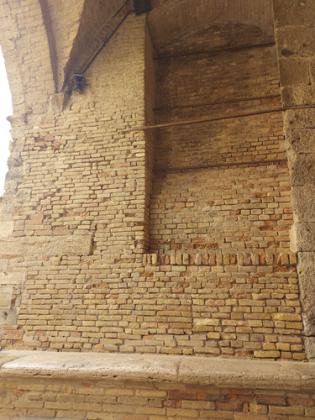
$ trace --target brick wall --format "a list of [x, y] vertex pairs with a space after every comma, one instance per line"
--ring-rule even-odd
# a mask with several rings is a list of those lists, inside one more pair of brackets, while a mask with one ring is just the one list
[[[224, 48], [220, 51], [199, 52], [160, 57], [157, 61], [158, 66], [157, 73], [157, 82], [159, 86], [157, 101], [157, 108], [161, 112], [166, 108], [174, 113], [179, 112], [186, 107], [196, 108], [188, 112], [200, 116], [200, 112], [209, 113], [204, 107], [213, 103], [234, 101], [275, 95], [279, 96], [279, 75], [277, 65], [276, 49], [270, 42], [257, 47], [241, 47], [230, 50]], [[229, 111], [229, 107], [225, 106], [225, 111]]]
[[[213, 57], [202, 54], [156, 59], [158, 92], [156, 113], [159, 123], [209, 117], [220, 120], [199, 124], [162, 128], [157, 131], [155, 145], [155, 166], [151, 199], [150, 243], [152, 255], [147, 258], [153, 267], [147, 272], [156, 288], [169, 290], [167, 305], [158, 310], [158, 319], [152, 318], [152, 332], [157, 333], [160, 326], [166, 326], [169, 321], [175, 339], [167, 344], [169, 352], [189, 354], [200, 353], [247, 356], [303, 359], [303, 343], [300, 336], [302, 329], [295, 255], [290, 253], [289, 231], [293, 222], [291, 205], [289, 175], [286, 157], [281, 113], [259, 114], [263, 112], [280, 108], [279, 77], [274, 45], [218, 53]], [[258, 114], [224, 120], [219, 118], [252, 113]]]
[[[131, 320], [122, 321], [129, 311], [120, 306], [132, 272], [141, 265], [144, 245], [145, 183], [145, 140], [143, 134], [124, 134], [123, 129], [144, 123], [144, 56], [145, 44], [144, 19], [131, 17], [113, 39], [105, 54], [100, 55], [87, 74], [89, 87], [84, 95], [74, 94], [63, 113], [60, 108], [50, 107], [47, 113], [25, 126], [20, 120], [15, 122], [14, 142], [5, 201], [10, 207], [8, 211], [13, 222], [13, 231], [2, 240], [1, 257], [10, 287], [14, 289], [8, 308], [19, 313], [17, 325], [3, 325], [2, 330], [2, 346], [21, 342], [23, 346], [62, 348], [115, 348], [111, 341], [115, 335], [115, 320], [119, 318], [126, 328]], [[133, 36], [133, 46], [128, 45], [131, 32]], [[10, 282], [13, 275], [15, 282]]]
[[289, 230], [292, 223], [292, 211], [290, 205], [290, 195], [288, 179], [288, 172], [286, 163], [264, 165], [241, 165], [237, 167], [188, 170], [173, 171], [167, 173], [160, 171], [156, 177], [152, 198], [151, 211], [152, 245], [157, 247], [180, 248], [193, 248], [220, 249], [234, 251], [266, 250], [289, 251]]
[[[0, 202], [0, 347], [55, 351], [40, 359], [40, 352], [14, 353], [1, 352], [0, 417], [87, 419], [220, 418], [234, 420], [315, 419], [313, 363], [300, 363], [314, 357], [314, 207], [311, 199], [314, 188], [313, 153], [314, 60], [313, 41], [314, 4], [310, 1], [274, 0], [277, 54], [272, 35], [271, 1], [241, 0], [215, 0], [199, 0], [199, 6], [190, 11], [191, 0], [179, 1], [185, 9], [177, 19], [178, 1], [153, 1], [158, 7], [147, 17], [130, 15], [113, 35], [116, 23], [103, 26], [108, 11], [101, 0], [96, 10], [90, 1], [72, 12], [68, 5], [55, 9], [55, 1], [45, 10], [34, 0], [0, 0], [1, 45], [4, 51], [13, 95], [12, 142], [5, 196]], [[71, 72], [73, 64], [85, 63], [103, 42], [107, 29], [110, 40], [86, 72], [87, 88], [83, 93], [56, 92], [56, 71], [61, 84], [64, 67]], [[148, 131], [129, 130], [142, 125], [206, 118], [214, 121]], [[290, 247], [290, 230], [294, 221], [293, 251]], [[276, 110], [283, 105], [288, 108], [284, 114]], [[76, 356], [68, 351], [91, 353]], [[213, 27], [205, 26], [211, 19]], [[79, 0], [70, 4], [83, 5]]]
[[[151, 205], [151, 234], [153, 250], [159, 247], [158, 243], [172, 243], [195, 247], [198, 242], [211, 248], [231, 247], [235, 249], [275, 247], [289, 249], [289, 230], [292, 220], [290, 205], [290, 189], [284, 142], [282, 118], [281, 113], [270, 113], [163, 129], [159, 129], [156, 142], [156, 174]], [[199, 54], [195, 56], [182, 56], [158, 60], [158, 82], [157, 114], [160, 122], [204, 118], [221, 118], [276, 109], [280, 106], [278, 69], [274, 47], [263, 47], [216, 54], [213, 58]], [[277, 238], [274, 244], [271, 237]]]
[[[129, 15], [86, 72], [87, 88], [83, 94], [75, 93], [70, 97], [54, 92], [48, 41], [34, 45], [37, 61], [32, 60], [33, 50], [27, 47], [30, 35], [16, 36], [15, 44], [7, 41], [3, 45], [14, 87], [21, 79], [27, 86], [25, 97], [18, 94], [25, 87], [13, 89], [16, 106], [13, 121], [13, 142], [1, 220], [3, 232], [0, 242], [1, 292], [5, 297], [1, 303], [1, 346], [38, 349], [183, 354], [208, 354], [296, 360], [304, 360], [301, 314], [295, 255], [289, 251], [289, 229], [292, 223], [289, 181], [280, 113], [273, 113], [144, 133], [126, 130], [149, 123], [197, 118], [230, 116], [279, 108], [279, 80], [274, 46], [216, 52], [215, 57], [203, 54], [158, 59], [146, 27], [145, 17]], [[37, 40], [45, 35], [39, 7], [28, 7], [28, 0], [12, 3], [11, 8], [3, 1], [7, 26], [20, 35], [30, 21]], [[14, 56], [29, 66], [16, 66]], [[154, 84], [156, 78], [156, 103]]]
[[1, 388], [0, 414], [3, 419], [13, 419], [21, 417], [30, 419], [47, 418], [61, 418], [69, 420], [77, 419], [148, 420], [154, 419], [193, 418], [199, 419], [210, 418], [229, 420], [252, 420], [315, 419], [315, 407], [314, 394], [310, 392], [282, 391], [283, 390], [221, 389], [210, 386], [202, 386], [162, 384], [151, 384], [146, 381], [141, 383], [104, 381], [40, 379], [7, 379], [3, 380]]

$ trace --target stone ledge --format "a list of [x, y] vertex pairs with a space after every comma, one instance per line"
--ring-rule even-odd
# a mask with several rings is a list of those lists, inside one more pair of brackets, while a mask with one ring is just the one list
[[18, 377], [31, 378], [67, 379], [72, 380], [78, 379], [123, 381], [146, 382], [161, 382], [197, 385], [207, 385], [222, 388], [264, 389], [274, 390], [301, 391], [315, 390], [315, 363], [259, 361], [253, 360], [180, 356], [129, 354], [97, 353], [90, 353], [23, 351], [0, 351], [0, 378]]

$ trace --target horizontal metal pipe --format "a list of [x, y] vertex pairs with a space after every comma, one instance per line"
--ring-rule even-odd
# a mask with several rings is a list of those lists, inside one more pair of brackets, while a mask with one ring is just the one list
[[191, 171], [197, 170], [212, 169], [222, 169], [238, 167], [248, 167], [263, 166], [279, 164], [287, 164], [287, 159], [277, 159], [279, 160], [252, 161], [229, 163], [225, 163], [209, 165], [204, 165], [193, 167], [189, 167], [167, 168], [158, 168], [154, 169], [154, 173], [173, 173]]
[[229, 116], [213, 118], [205, 118], [192, 120], [188, 120], [166, 123], [145, 126], [122, 130], [123, 133], [142, 131], [165, 128], [183, 126], [199, 124], [221, 121], [230, 120], [238, 118], [248, 117], [267, 114], [282, 112], [290, 110], [307, 109], [315, 108], [315, 104], [307, 104], [305, 105], [299, 105], [295, 106], [274, 108], [274, 109], [263, 111], [247, 113], [242, 113]]

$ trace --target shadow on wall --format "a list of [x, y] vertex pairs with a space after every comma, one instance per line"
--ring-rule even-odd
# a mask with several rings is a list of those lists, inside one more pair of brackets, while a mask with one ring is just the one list
[[4, 192], [4, 186], [5, 178], [7, 171], [7, 162], [9, 155], [9, 143], [11, 138], [10, 131], [10, 124], [7, 120], [7, 117], [12, 114], [12, 100], [3, 56], [1, 48], [0, 46], [0, 90], [1, 94], [0, 109], [0, 196], [2, 196]]

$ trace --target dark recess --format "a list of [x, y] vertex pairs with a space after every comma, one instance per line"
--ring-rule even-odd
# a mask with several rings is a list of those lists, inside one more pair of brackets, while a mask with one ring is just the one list
[[133, 0], [133, 3], [134, 11], [136, 15], [140, 15], [147, 12], [151, 11], [152, 7], [151, 6], [151, 0]]

